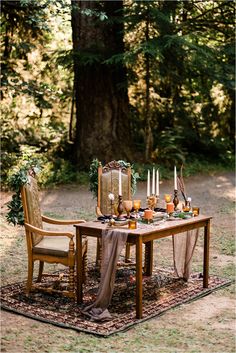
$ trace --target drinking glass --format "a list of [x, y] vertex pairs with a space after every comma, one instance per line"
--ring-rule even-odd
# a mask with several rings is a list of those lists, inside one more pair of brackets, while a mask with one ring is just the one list
[[135, 219], [130, 219], [129, 222], [129, 229], [136, 229], [137, 227], [137, 220]]
[[124, 208], [127, 214], [127, 218], [130, 218], [130, 213], [132, 209], [132, 200], [124, 200], [123, 203]]
[[165, 194], [164, 197], [166, 203], [172, 202], [171, 201], [172, 195], [170, 194]]
[[194, 216], [198, 216], [200, 212], [200, 211], [199, 207], [192, 207], [192, 211]]
[[168, 214], [172, 212], [170, 212], [172, 209], [172, 204], [171, 200], [172, 198], [172, 194], [164, 194], [164, 199], [166, 203], [166, 211]]
[[138, 212], [141, 206], [141, 200], [134, 200], [133, 203], [133, 207], [135, 211], [135, 215], [136, 213], [135, 217], [138, 218]]

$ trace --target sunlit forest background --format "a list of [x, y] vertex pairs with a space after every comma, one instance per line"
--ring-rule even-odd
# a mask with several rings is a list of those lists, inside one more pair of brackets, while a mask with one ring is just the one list
[[41, 184], [45, 185], [60, 183], [85, 181], [92, 159], [97, 158], [103, 162], [113, 159], [123, 159], [135, 165], [141, 177], [146, 177], [145, 169], [154, 163], [160, 167], [163, 179], [175, 165], [184, 165], [187, 174], [208, 170], [234, 169], [235, 99], [235, 1], [136, 1], [18, 0], [20, 1], [1, 1], [1, 162], [2, 186], [6, 187], [9, 173], [29, 158], [42, 166]]

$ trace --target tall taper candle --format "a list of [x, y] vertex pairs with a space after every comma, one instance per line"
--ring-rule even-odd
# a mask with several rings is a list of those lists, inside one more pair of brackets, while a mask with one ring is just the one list
[[152, 194], [155, 195], [155, 168], [153, 168], [152, 183]]
[[150, 170], [148, 170], [147, 181], [147, 197], [151, 196], [150, 195]]
[[159, 193], [159, 170], [157, 170], [156, 173], [156, 194], [158, 197]]
[[177, 178], [176, 165], [174, 168], [174, 190], [177, 190]]
[[119, 169], [119, 196], [122, 196], [122, 180], [121, 177], [122, 179], [121, 173], [121, 169]]

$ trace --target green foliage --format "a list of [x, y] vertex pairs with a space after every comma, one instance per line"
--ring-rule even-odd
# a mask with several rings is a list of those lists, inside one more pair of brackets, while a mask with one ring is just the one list
[[[70, 34], [70, 18], [71, 12], [70, 1], [42, 0], [22, 0], [20, 1], [3, 1], [1, 9], [2, 57], [2, 102], [1, 126], [2, 138], [1, 167], [2, 187], [6, 186], [10, 170], [22, 160], [22, 152], [20, 146], [37, 146], [37, 156], [44, 161], [44, 169], [40, 175], [40, 184], [45, 185], [65, 183], [73, 181], [86, 182], [86, 175], [79, 174], [68, 158], [71, 154], [73, 146], [68, 143], [68, 126], [70, 117], [72, 121], [72, 129], [75, 128], [75, 112], [70, 114], [70, 107], [73, 89], [72, 74], [74, 60], [78, 60], [81, 65], [126, 65], [129, 79], [130, 121], [136, 148], [134, 158], [141, 166], [145, 149], [147, 117], [151, 119], [151, 132], [153, 140], [152, 150], [147, 165], [152, 161], [163, 167], [163, 175], [175, 164], [193, 165], [191, 172], [199, 170], [199, 164], [209, 163], [217, 169], [224, 165], [228, 168], [234, 167], [235, 60], [234, 21], [235, 8], [231, 1], [202, 2], [200, 6], [195, 6], [190, 2], [164, 1], [142, 1], [124, 2], [124, 12], [117, 13], [114, 19], [103, 11], [103, 2], [99, 2], [98, 10], [88, 8], [81, 10], [82, 16], [93, 16], [97, 26], [106, 26], [108, 35], [110, 26], [115, 23], [124, 23], [125, 51], [113, 55], [111, 48], [106, 48], [101, 52], [93, 48], [88, 52], [76, 51], [72, 49]], [[148, 113], [145, 105], [148, 92], [150, 96]], [[149, 81], [149, 90], [147, 93], [147, 77]], [[147, 58], [149, 65], [149, 73], [147, 69]], [[219, 164], [214, 164], [216, 158]]]
[[89, 188], [90, 190], [93, 194], [95, 198], [97, 198], [98, 186], [98, 168], [101, 164], [101, 162], [96, 158], [94, 159], [93, 159], [90, 165], [89, 174]]
[[[24, 183], [24, 176], [27, 180], [26, 171], [32, 166], [36, 167], [41, 170], [37, 178], [37, 179], [40, 186], [48, 187], [53, 185], [66, 184], [76, 182], [80, 184], [86, 184], [88, 181], [88, 177], [86, 173], [79, 172], [71, 162], [57, 155], [61, 154], [58, 150], [54, 153], [58, 156], [54, 158], [54, 154], [49, 154], [46, 152], [40, 152], [40, 149], [24, 145], [17, 154], [12, 154], [11, 156], [5, 155], [10, 159], [5, 158], [4, 162], [2, 161], [5, 167], [8, 163], [10, 167], [6, 170], [1, 170], [2, 174], [2, 188], [17, 191], [17, 186], [20, 187], [22, 182]], [[64, 155], [63, 151], [62, 155]]]
[[52, 161], [48, 161], [44, 166], [43, 170], [40, 174], [40, 181], [41, 185], [47, 186], [54, 185], [63, 184], [67, 184], [78, 181], [78, 173], [73, 165], [68, 161], [61, 158], [57, 158]]
[[17, 193], [18, 194], [13, 194], [12, 199], [12, 200], [8, 202], [7, 206], [9, 210], [6, 216], [7, 221], [9, 224], [18, 225], [23, 225], [24, 223], [24, 216], [22, 202], [19, 194]]
[[20, 188], [28, 182], [27, 174], [27, 170], [23, 166], [22, 168], [10, 176], [9, 181], [10, 189], [16, 192], [12, 195], [12, 200], [7, 203], [8, 210], [9, 210], [6, 216], [8, 223], [15, 225], [23, 225], [24, 223], [24, 216], [23, 209], [20, 192]]
[[[46, 160], [54, 159], [54, 152], [60, 158], [65, 146], [65, 138], [68, 134], [67, 120], [68, 110], [68, 98], [71, 100], [70, 75], [66, 74], [64, 84], [62, 78], [64, 74], [56, 61], [50, 48], [53, 30], [59, 26], [58, 19], [52, 24], [50, 17], [56, 9], [65, 9], [66, 1], [40, 0], [36, 2], [31, 0], [22, 1], [5, 1], [2, 5], [2, 30], [5, 37], [1, 44], [3, 53], [2, 60], [2, 87], [1, 116], [2, 138], [1, 142], [2, 154], [2, 167], [1, 171], [2, 187], [6, 187], [9, 171], [13, 166], [18, 164], [18, 160], [21, 156], [20, 146], [36, 146], [39, 154], [43, 154]], [[67, 35], [63, 35], [63, 44], [67, 39]], [[57, 41], [57, 49], [61, 50], [59, 41]], [[68, 27], [63, 24], [66, 32]]]
[[[227, 156], [232, 149], [234, 124], [233, 101], [231, 97], [231, 108], [227, 108], [227, 99], [225, 95], [224, 105], [229, 114], [223, 114], [217, 102], [209, 93], [216, 88], [218, 83], [222, 84], [219, 94], [228, 91], [227, 97], [233, 96], [232, 90], [235, 85], [234, 80], [235, 62], [234, 39], [234, 10], [229, 2], [220, 2], [219, 6], [203, 2], [201, 9], [186, 3], [188, 2], [162, 1], [145, 2], [141, 1], [132, 3], [126, 10], [128, 32], [126, 41], [127, 49], [122, 57], [129, 67], [130, 89], [133, 107], [136, 111], [135, 117], [137, 126], [142, 122], [141, 131], [145, 132], [147, 117], [151, 117], [151, 121], [153, 144], [153, 151], [150, 156], [157, 160], [162, 159], [162, 163], [169, 165], [172, 160], [183, 161], [200, 145], [213, 160], [212, 152], [218, 150], [219, 139], [230, 137], [231, 149], [222, 146], [222, 157]], [[172, 129], [173, 134], [169, 133], [170, 141], [165, 137], [167, 129]], [[149, 96], [148, 109], [145, 103], [148, 92]], [[115, 58], [110, 60], [122, 60], [118, 53]], [[223, 133], [223, 123], [227, 129], [227, 133]], [[209, 141], [212, 141], [212, 147], [209, 151]], [[147, 87], [147, 79], [149, 83], [148, 91], [144, 91]], [[222, 29], [218, 31], [219, 23], [221, 23]], [[140, 135], [140, 127], [139, 132], [135, 133], [135, 137]], [[147, 136], [143, 136], [143, 145]]]
[[49, 28], [47, 20], [47, 12], [46, 8], [49, 3], [50, 2], [39, 0], [36, 5], [35, 1], [29, 0], [22, 1], [6, 1], [2, 2], [1, 11], [1, 17], [3, 40], [1, 44], [2, 50], [2, 81], [2, 88], [5, 94], [9, 91], [9, 88], [13, 88], [13, 90], [19, 91], [25, 87], [27, 83], [18, 71], [19, 71], [17, 65], [15, 65], [15, 60], [20, 59], [24, 61], [26, 66], [28, 62], [28, 54], [36, 49], [36, 43], [42, 41], [46, 42], [46, 36], [45, 34], [49, 32]]
[[165, 165], [157, 163], [148, 164], [136, 163], [134, 163], [134, 167], [137, 172], [139, 176], [139, 180], [141, 181], [145, 181], [147, 180], [147, 176], [148, 170], [152, 170], [153, 166], [155, 166], [155, 168], [159, 169], [159, 176], [161, 180], [169, 179], [172, 178], [173, 174], [173, 168], [167, 167]]
[[28, 182], [28, 172], [31, 168], [36, 174], [40, 171], [40, 166], [43, 161], [43, 158], [40, 159], [37, 155], [37, 149], [35, 148], [23, 147], [22, 145], [21, 150], [21, 158], [18, 160], [18, 164], [16, 166], [9, 170], [7, 182], [8, 182], [8, 186], [10, 190], [14, 191], [12, 198], [7, 204], [8, 210], [9, 210], [6, 216], [8, 223], [12, 223], [14, 225], [18, 225], [16, 224], [23, 225], [24, 223], [24, 217], [22, 204], [20, 192], [20, 188]]
[[64, 156], [70, 154], [70, 146], [67, 141], [67, 132], [63, 123], [55, 115], [42, 120], [35, 116], [28, 117], [24, 119], [28, 124], [27, 129], [25, 126], [19, 127], [17, 123], [13, 120], [8, 119], [8, 114], [6, 117], [2, 117], [2, 135], [1, 146], [2, 150], [1, 159], [2, 164], [1, 175], [2, 187], [5, 187], [8, 183], [7, 179], [11, 169], [15, 166], [20, 165], [21, 161], [25, 159], [27, 153], [27, 158], [32, 160], [34, 158], [38, 159], [52, 172], [55, 168], [55, 177], [50, 179], [56, 181], [57, 179], [56, 175], [63, 171], [61, 169], [69, 169], [71, 163], [67, 160], [67, 166], [65, 166]]
[[101, 11], [97, 11], [92, 9], [86, 8], [88, 9], [84, 9], [80, 10], [81, 14], [87, 16], [93, 17], [94, 16], [99, 18], [101, 22], [105, 20], [109, 18], [108, 17], [105, 12]]
[[[205, 156], [202, 155], [200, 156], [196, 154], [191, 154], [193, 155], [188, 156], [183, 166], [183, 177], [188, 177], [196, 175], [212, 175], [217, 173], [221, 173], [227, 171], [234, 171], [234, 164], [226, 164], [221, 161], [210, 161], [205, 159]], [[138, 172], [140, 181], [147, 181], [147, 174], [148, 170], [152, 170], [153, 166], [159, 169], [160, 180], [169, 180], [173, 178], [173, 167], [175, 163], [174, 161], [167, 167], [165, 164], [157, 162], [150, 164], [134, 163], [134, 169]], [[178, 171], [183, 163], [176, 163]]]
[[9, 188], [14, 191], [18, 192], [21, 185], [21, 182], [25, 182], [25, 174], [28, 169], [33, 166], [39, 168], [45, 161], [45, 156], [39, 153], [39, 148], [26, 145], [21, 145], [17, 153], [13, 152], [9, 154], [5, 152], [2, 152], [2, 156], [1, 181], [2, 182], [1, 187], [7, 189]]
[[166, 128], [157, 138], [158, 144], [156, 148], [153, 153], [153, 158], [157, 163], [162, 164], [168, 167], [178, 164], [182, 165], [185, 161], [186, 152], [184, 148], [184, 135], [181, 127], [175, 129], [171, 128]]
[[80, 66], [87, 66], [91, 65], [91, 66], [102, 62], [103, 58], [103, 56], [99, 53], [97, 53], [94, 49], [94, 52], [90, 51], [83, 51], [79, 50], [81, 51], [74, 51], [74, 57], [78, 62]]
[[24, 166], [18, 171], [13, 174], [9, 177], [9, 183], [10, 189], [18, 193], [20, 191], [20, 187], [28, 182], [27, 173], [27, 168]]
[[184, 165], [184, 176], [189, 177], [187, 176], [192, 176], [198, 174], [213, 174], [222, 172], [227, 171], [233, 171], [235, 166], [235, 162], [228, 164], [225, 163], [219, 160], [212, 160], [206, 159], [206, 156], [197, 154], [193, 154], [188, 156]]
[[130, 167], [131, 169], [131, 193], [134, 195], [136, 191], [137, 187], [137, 180], [139, 179], [139, 175], [138, 172], [135, 171], [134, 166], [129, 163], [122, 160], [118, 160], [118, 162], [121, 166], [125, 168]]
[[7, 182], [8, 188], [14, 192], [12, 199], [7, 205], [9, 210], [6, 216], [8, 222], [14, 225], [18, 224], [22, 226], [24, 219], [20, 190], [21, 186], [26, 184], [28, 181], [27, 173], [32, 167], [36, 174], [39, 173], [37, 179], [40, 185], [49, 186], [62, 183], [67, 184], [73, 182], [86, 182], [87, 180], [84, 175], [78, 173], [70, 162], [66, 161], [62, 158], [58, 158], [52, 162], [52, 161], [47, 160], [46, 156], [38, 153], [36, 149], [25, 147], [22, 151], [21, 158], [18, 159], [17, 163], [9, 172]]
[[45, 54], [45, 56], [44, 60], [46, 61], [51, 60], [55, 61], [55, 65], [59, 65], [69, 70], [69, 72], [72, 72], [73, 68], [74, 60], [74, 52], [71, 50], [56, 50], [49, 58], [47, 54]]

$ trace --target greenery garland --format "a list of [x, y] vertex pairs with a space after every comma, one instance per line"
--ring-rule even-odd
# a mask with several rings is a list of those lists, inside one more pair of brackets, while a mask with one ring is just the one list
[[31, 162], [28, 162], [18, 170], [11, 174], [8, 180], [9, 186], [12, 191], [14, 191], [14, 195], [13, 193], [12, 198], [7, 204], [7, 206], [9, 210], [7, 214], [6, 215], [7, 222], [10, 224], [17, 225], [24, 225], [24, 216], [23, 207], [22, 203], [20, 190], [22, 186], [27, 184], [28, 182], [28, 173], [30, 169], [36, 174], [38, 173], [39, 169], [38, 167], [32, 166]]
[[[102, 165], [102, 163], [97, 159], [93, 159], [90, 165], [89, 174], [89, 182], [90, 190], [93, 194], [95, 198], [97, 198], [98, 188], [98, 167]], [[122, 167], [126, 168], [130, 167], [131, 169], [131, 189], [132, 195], [134, 195], [137, 189], [137, 181], [140, 177], [138, 173], [136, 172], [131, 164], [122, 160], [117, 161], [121, 166]]]
[[[24, 216], [23, 207], [22, 203], [20, 190], [22, 186], [28, 183], [28, 173], [31, 168], [36, 175], [39, 171], [39, 167], [34, 165], [33, 165], [32, 161], [27, 161], [27, 163], [17, 170], [12, 173], [8, 179], [9, 188], [14, 192], [11, 201], [8, 202], [7, 205], [9, 211], [6, 215], [7, 222], [14, 225], [24, 225]], [[90, 190], [93, 193], [94, 197], [97, 197], [98, 187], [98, 167], [103, 164], [97, 159], [94, 159], [91, 164], [89, 172]], [[138, 173], [134, 170], [133, 166], [129, 163], [122, 160], [117, 161], [121, 166], [126, 168], [129, 167], [131, 168], [131, 190], [132, 194], [135, 194], [137, 187], [137, 181], [140, 177]]]

